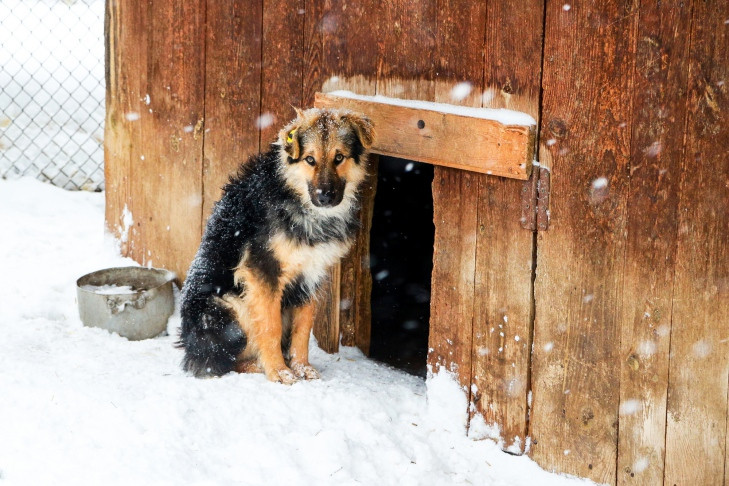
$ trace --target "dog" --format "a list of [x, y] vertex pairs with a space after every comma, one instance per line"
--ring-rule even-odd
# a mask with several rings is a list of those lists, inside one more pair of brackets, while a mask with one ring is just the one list
[[251, 156], [230, 179], [208, 220], [200, 246], [182, 288], [181, 328], [178, 346], [184, 349], [183, 369], [197, 377], [218, 376], [231, 372], [263, 372], [270, 381], [292, 384], [300, 379], [319, 379], [319, 373], [308, 361], [308, 343], [316, 311], [316, 295], [330, 268], [347, 253], [359, 228], [360, 188], [368, 172], [367, 157], [375, 135], [373, 123], [365, 116], [354, 112], [311, 108], [304, 111], [296, 109], [297, 117], [279, 132], [278, 138], [265, 153]]

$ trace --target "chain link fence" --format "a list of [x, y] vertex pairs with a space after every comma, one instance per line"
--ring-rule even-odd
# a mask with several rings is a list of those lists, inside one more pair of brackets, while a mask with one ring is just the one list
[[32, 176], [67, 189], [102, 190], [104, 185], [103, 154], [103, 128], [105, 108], [104, 53], [104, 0], [0, 0], [0, 177]]

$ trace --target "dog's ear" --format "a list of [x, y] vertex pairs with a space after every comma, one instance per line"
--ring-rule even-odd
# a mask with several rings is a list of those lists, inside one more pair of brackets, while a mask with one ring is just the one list
[[279, 143], [293, 160], [297, 160], [300, 155], [300, 144], [298, 134], [298, 130], [303, 120], [303, 111], [294, 107], [298, 117], [279, 132]]
[[351, 125], [357, 134], [361, 143], [366, 150], [371, 147], [374, 141], [375, 135], [374, 125], [368, 117], [361, 113], [347, 112], [341, 116], [342, 120], [343, 120]]

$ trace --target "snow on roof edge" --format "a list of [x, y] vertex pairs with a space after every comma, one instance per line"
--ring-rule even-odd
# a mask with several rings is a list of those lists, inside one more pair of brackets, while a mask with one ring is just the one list
[[505, 125], [515, 125], [536, 126], [536, 120], [531, 116], [523, 112], [506, 109], [480, 108], [419, 100], [411, 100], [388, 97], [380, 95], [371, 96], [361, 95], [345, 90], [340, 90], [326, 93], [327, 94], [356, 100], [386, 104], [416, 109], [430, 110], [450, 114], [497, 121]]

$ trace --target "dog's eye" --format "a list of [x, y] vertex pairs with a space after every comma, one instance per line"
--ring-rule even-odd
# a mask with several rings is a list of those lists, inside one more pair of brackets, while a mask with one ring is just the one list
[[339, 164], [340, 163], [344, 160], [344, 156], [341, 154], [337, 154], [335, 157], [335, 163]]
[[314, 158], [311, 156], [307, 156], [305, 159], [305, 160], [309, 165], [314, 166], [316, 162]]

